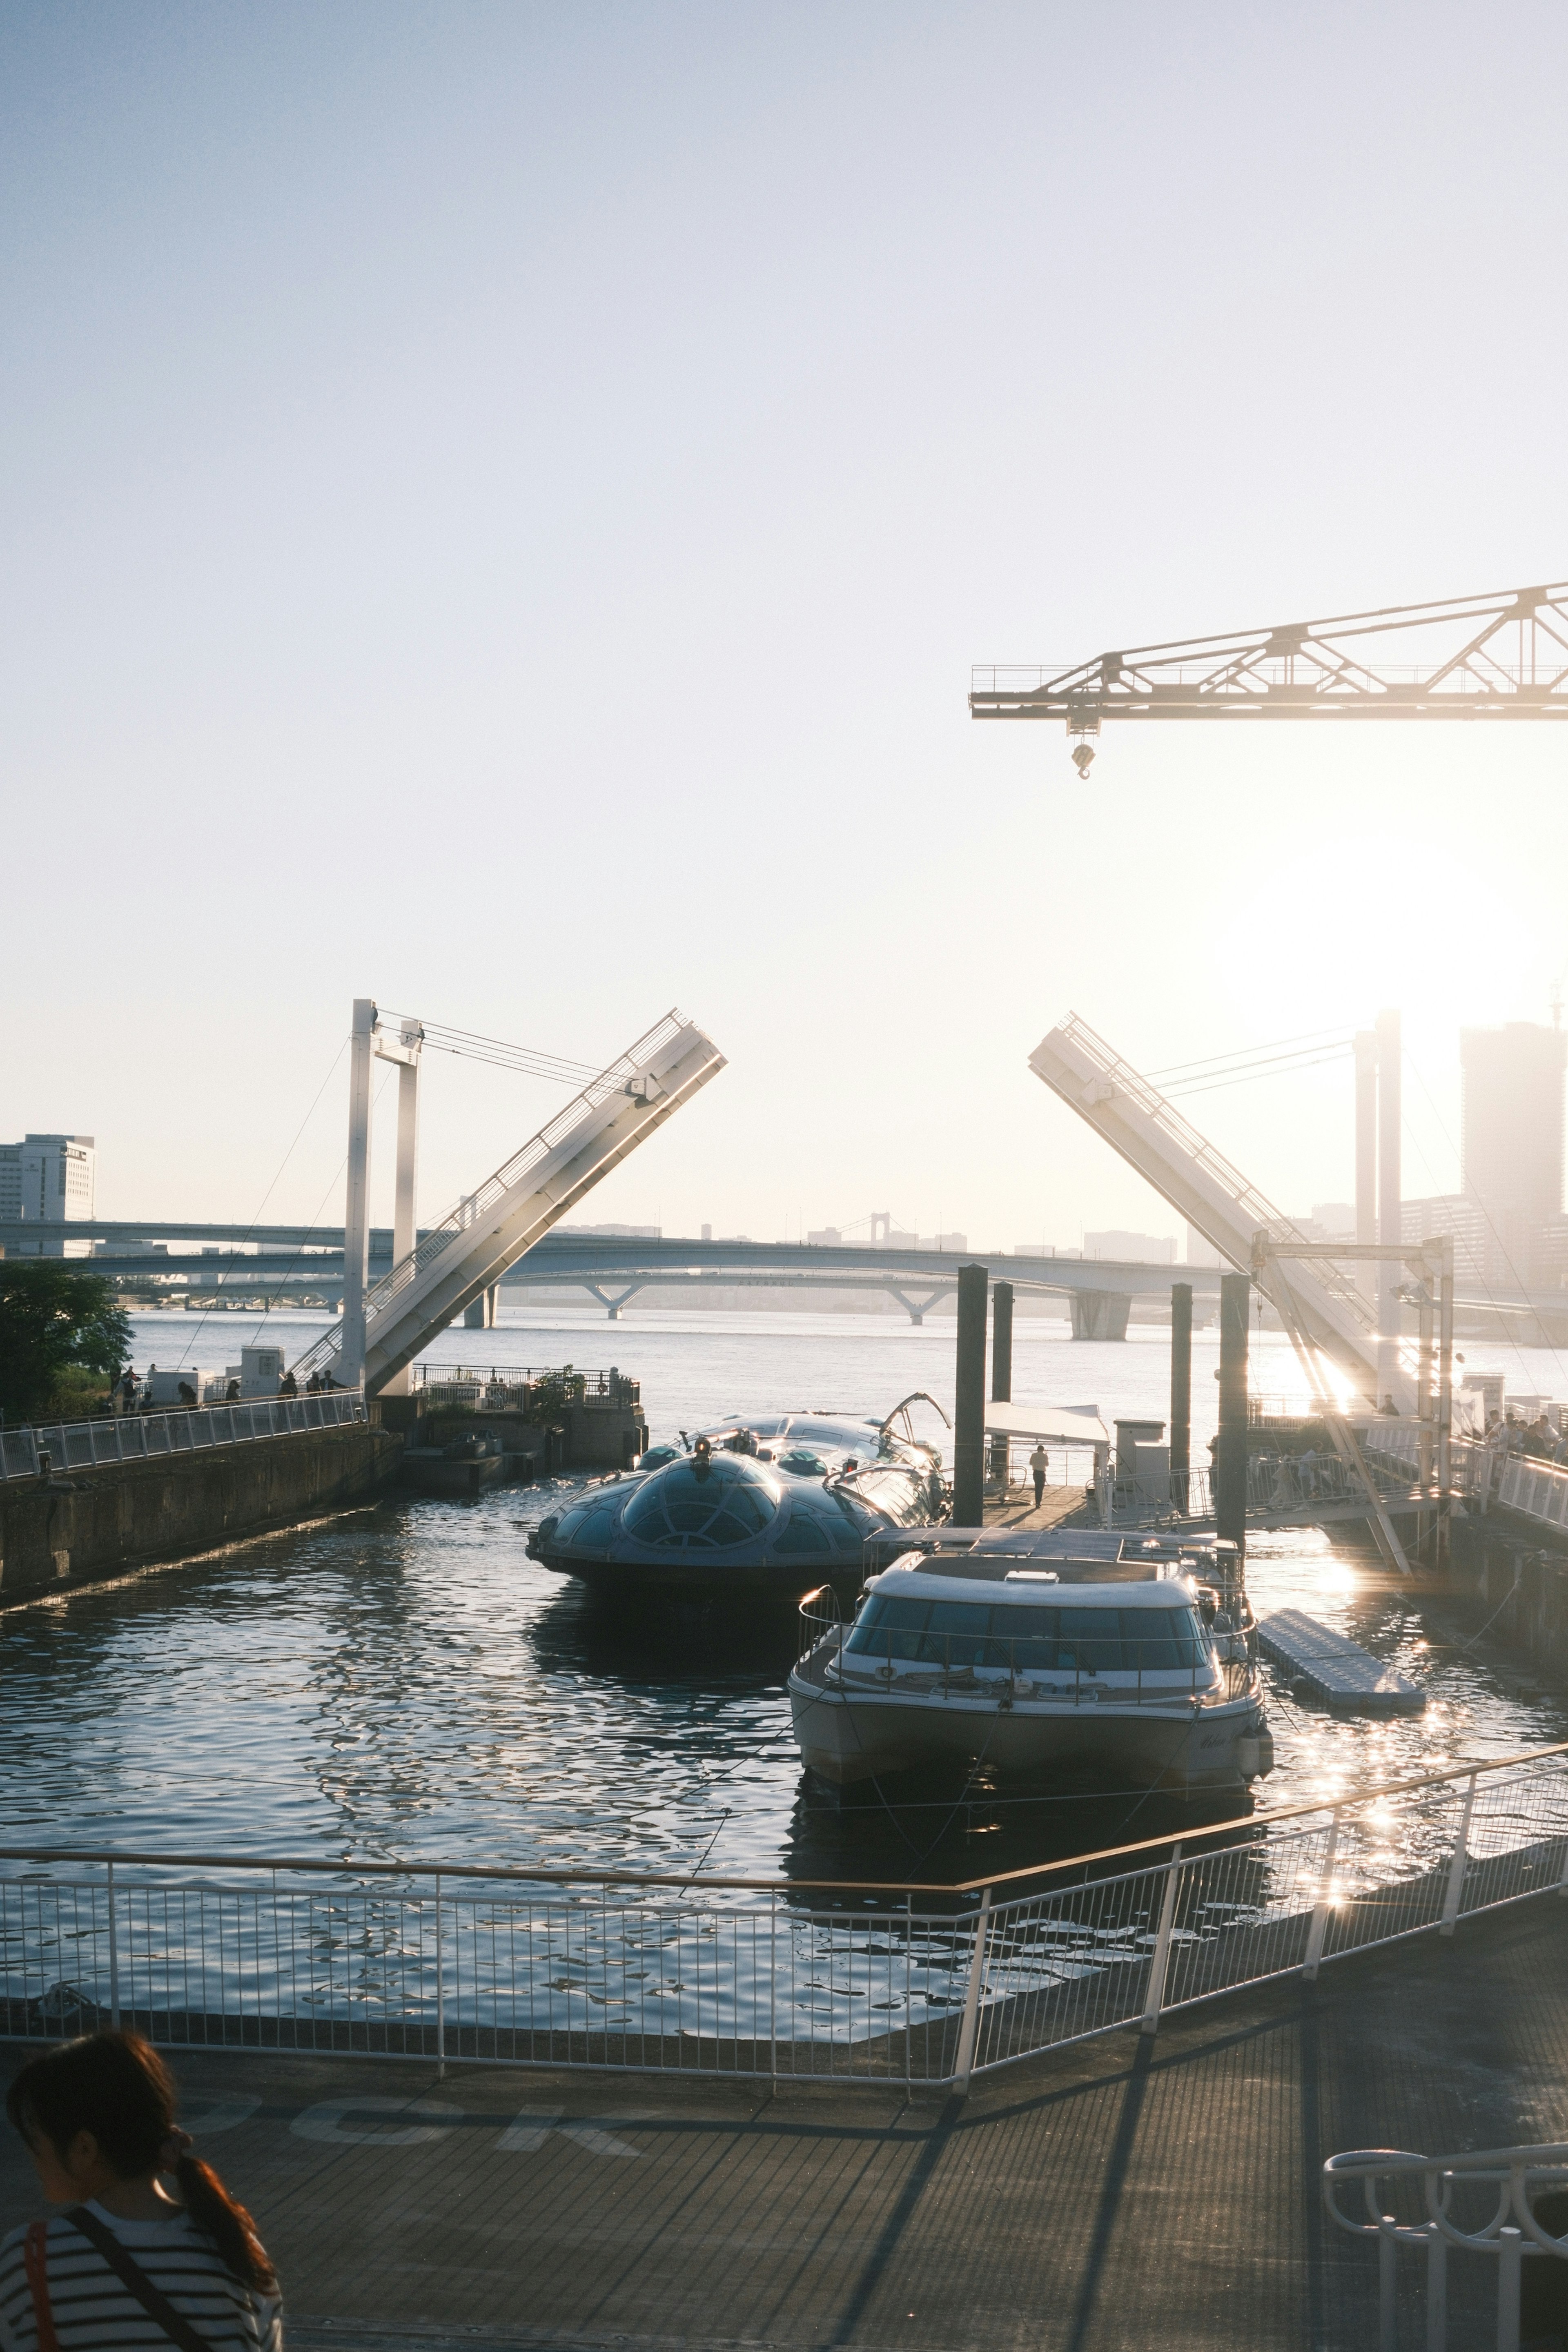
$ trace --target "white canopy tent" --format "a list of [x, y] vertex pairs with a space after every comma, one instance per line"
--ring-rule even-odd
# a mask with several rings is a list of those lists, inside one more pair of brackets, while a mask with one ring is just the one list
[[985, 1435], [1031, 1442], [1037, 1439], [1049, 1443], [1109, 1448], [1111, 1435], [1095, 1405], [1068, 1406], [988, 1402], [985, 1406]]

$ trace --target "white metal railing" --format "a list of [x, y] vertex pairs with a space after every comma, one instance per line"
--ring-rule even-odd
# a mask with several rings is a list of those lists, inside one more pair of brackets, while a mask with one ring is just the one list
[[1292, 1972], [1311, 1979], [1331, 1960], [1568, 1886], [1568, 1744], [1365, 1792], [1335, 1805], [1210, 1827], [1194, 1853], [1159, 1840], [960, 1886], [872, 1886], [688, 1874], [143, 1853], [30, 1847], [0, 1850], [0, 2037], [16, 2039], [121, 2021], [165, 2046], [302, 2051], [746, 2076], [874, 2077], [967, 2087], [973, 2074], [1121, 2026], [1154, 2032], [1165, 2011]]
[[[367, 1342], [376, 1324], [420, 1274], [514, 1191], [524, 1176], [611, 1097], [621, 1092], [658, 1050], [679, 1034], [685, 1024], [679, 1012], [674, 1009], [606, 1068], [472, 1193], [465, 1196], [418, 1240], [415, 1247], [364, 1293], [363, 1312]], [[293, 1366], [298, 1376], [323, 1368], [340, 1351], [342, 1335], [335, 1330], [324, 1335]]]
[[[1568, 1532], [1568, 1467], [1521, 1453], [1503, 1451], [1500, 1445], [1454, 1437], [1449, 1445], [1450, 1490], [1476, 1501], [1483, 1510], [1497, 1503], [1545, 1527]], [[1419, 1433], [1415, 1423], [1374, 1420], [1356, 1426], [1356, 1433], [1371, 1467], [1398, 1470], [1408, 1466], [1414, 1478], [1418, 1462]]]
[[[1568, 2258], [1568, 2234], [1552, 2234], [1533, 2210], [1532, 2199], [1568, 2192], [1568, 2144], [1547, 2144], [1436, 2158], [1388, 2149], [1352, 2151], [1331, 2158], [1323, 2167], [1322, 2190], [1327, 2210], [1339, 2227], [1352, 2235], [1377, 2239], [1379, 2252], [1379, 2352], [1398, 2352], [1399, 2251], [1418, 2249], [1424, 2256], [1426, 2352], [1444, 2352], [1447, 2342], [1447, 2259], [1449, 2246], [1495, 2258], [1498, 2263], [1496, 2342], [1498, 2352], [1520, 2352], [1523, 2265], [1526, 2258]], [[1341, 2187], [1361, 2186], [1366, 2219], [1349, 2218], [1337, 2200]], [[1403, 2190], [1405, 2204], [1418, 2203], [1421, 2219], [1401, 2219], [1394, 2210]], [[1468, 2226], [1461, 2225], [1457, 2210], [1479, 2202]], [[1478, 2188], [1488, 2194], [1478, 2201], [1466, 2193]]]
[[40, 1475], [45, 1466], [53, 1472], [151, 1459], [362, 1422], [367, 1417], [363, 1395], [356, 1390], [291, 1398], [274, 1398], [206, 1408], [115, 1416], [69, 1423], [39, 1425], [0, 1432], [0, 1479]]

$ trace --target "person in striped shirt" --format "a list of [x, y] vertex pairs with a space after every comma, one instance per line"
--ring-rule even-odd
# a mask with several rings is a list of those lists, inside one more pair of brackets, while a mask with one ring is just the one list
[[[281, 2303], [276, 2275], [247, 2210], [230, 2197], [215, 2170], [190, 2154], [191, 2141], [175, 2125], [176, 2088], [168, 2069], [148, 2043], [131, 2032], [100, 2032], [67, 2042], [26, 2063], [9, 2087], [5, 2111], [27, 2146], [46, 2198], [68, 2210], [13, 2231], [0, 2243], [0, 2352], [128, 2352], [175, 2343], [185, 2352], [282, 2352]], [[178, 2198], [163, 2184], [172, 2176]]]

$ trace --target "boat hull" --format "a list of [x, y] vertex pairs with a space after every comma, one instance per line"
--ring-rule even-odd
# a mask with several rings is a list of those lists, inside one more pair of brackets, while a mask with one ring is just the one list
[[966, 1694], [921, 1700], [874, 1692], [840, 1693], [795, 1674], [789, 1682], [795, 1733], [805, 1764], [837, 1787], [939, 1764], [973, 1768], [983, 1761], [989, 1776], [1033, 1780], [1057, 1772], [1184, 1793], [1244, 1786], [1271, 1764], [1272, 1746], [1257, 1696], [1240, 1697], [1215, 1706], [1118, 1707], [1114, 1703], [999, 1705], [995, 1696]]

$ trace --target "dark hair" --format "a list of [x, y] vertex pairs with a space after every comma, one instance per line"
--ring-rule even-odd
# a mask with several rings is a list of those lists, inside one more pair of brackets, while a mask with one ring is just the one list
[[247, 2210], [230, 2197], [214, 2168], [185, 2152], [170, 2167], [164, 2147], [175, 2128], [176, 2088], [171, 2073], [150, 2044], [134, 2033], [103, 2032], [65, 2042], [25, 2063], [6, 2091], [6, 2116], [26, 2140], [45, 2137], [61, 2161], [80, 2130], [92, 2133], [104, 2161], [119, 2178], [129, 2179], [172, 2168], [193, 2222], [212, 2238], [226, 2266], [247, 2286], [268, 2293], [276, 2291], [276, 2275]]

